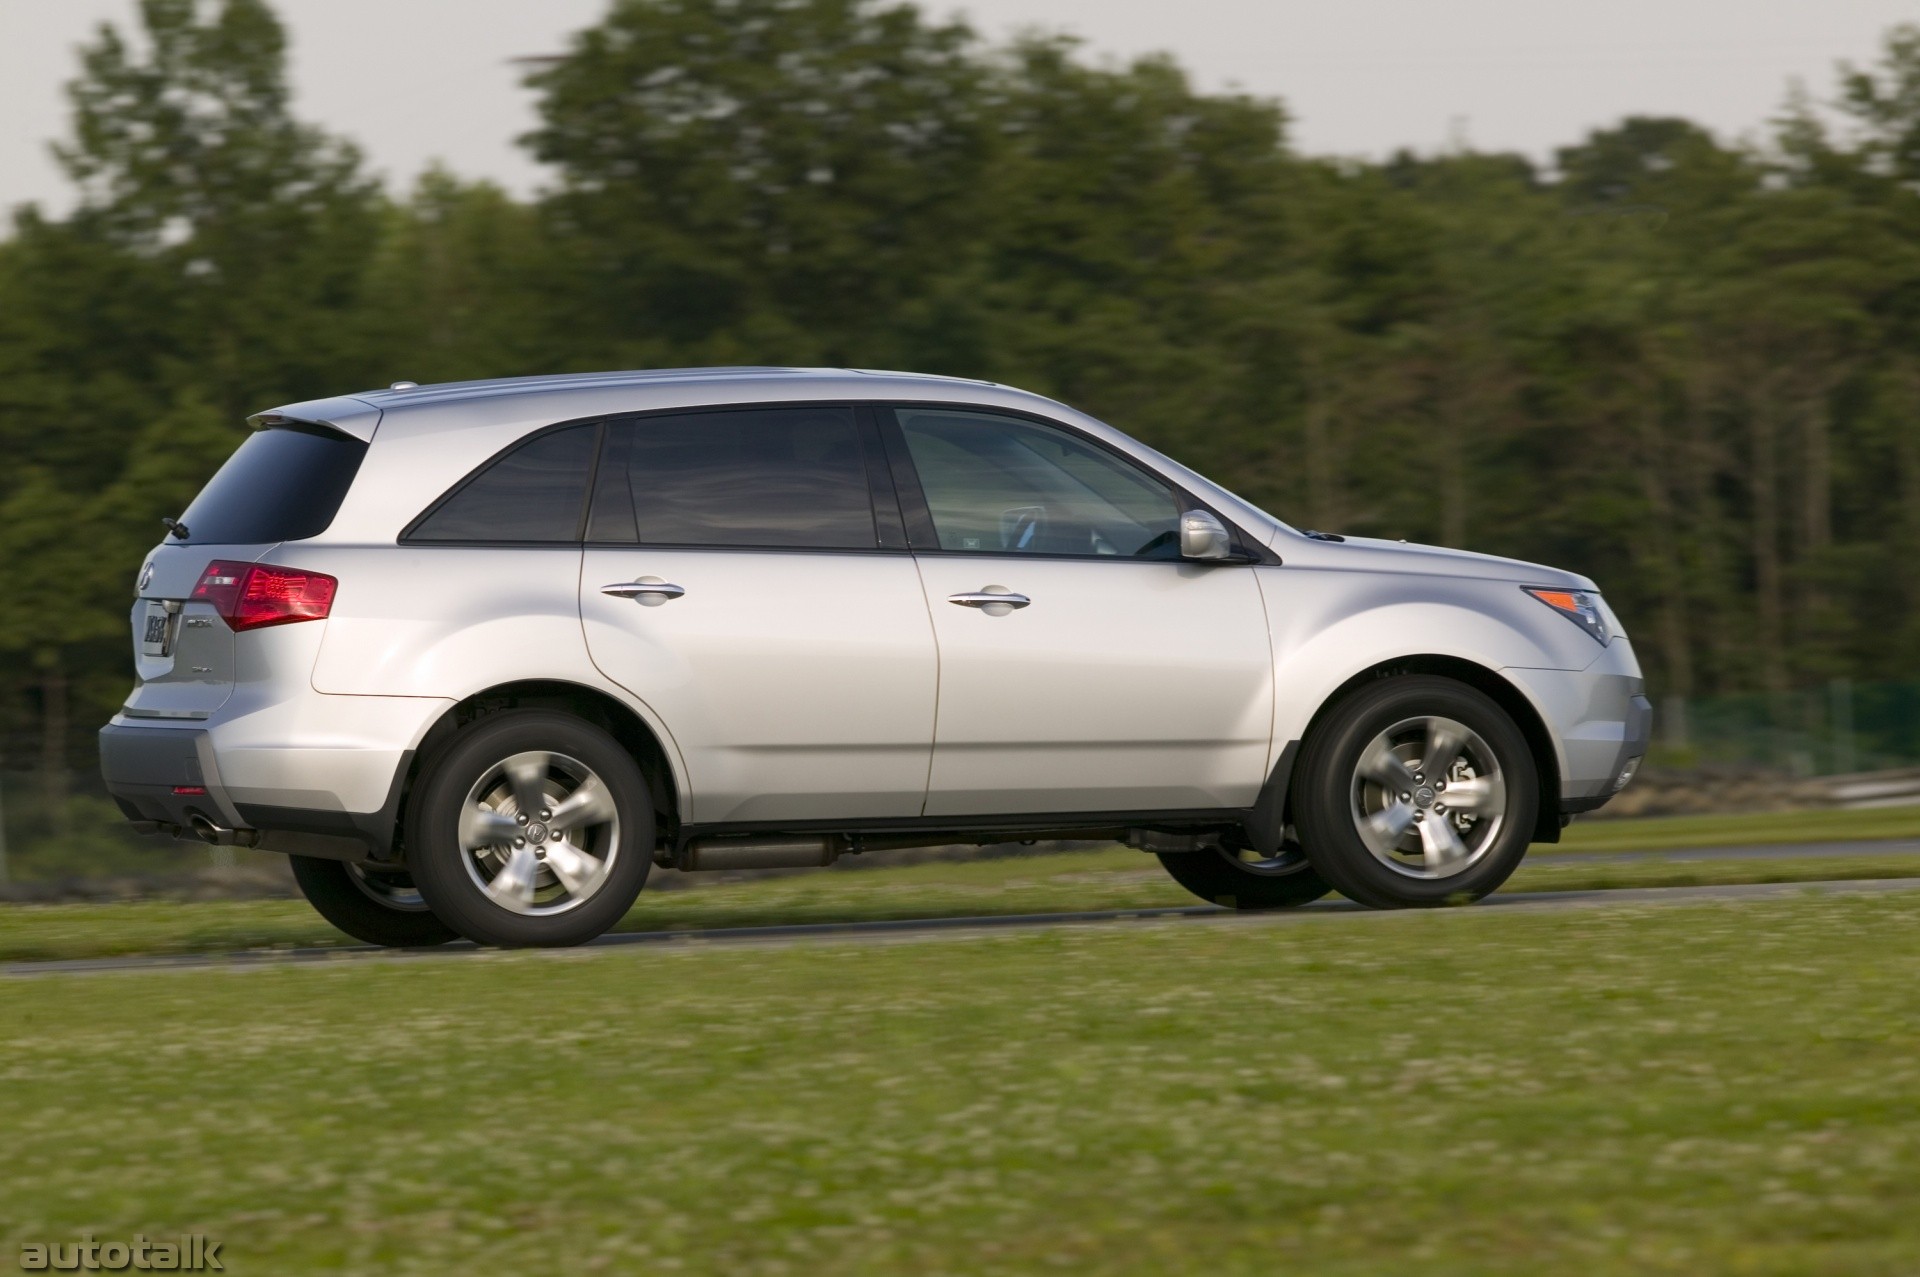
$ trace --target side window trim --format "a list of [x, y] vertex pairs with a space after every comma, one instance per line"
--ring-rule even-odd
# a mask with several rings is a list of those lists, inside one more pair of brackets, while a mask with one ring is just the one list
[[595, 422], [595, 440], [589, 462], [587, 480], [575, 531], [574, 545], [584, 544], [588, 530], [597, 488], [601, 463], [607, 449], [609, 432], [607, 420], [603, 418]]
[[[902, 515], [907, 545], [914, 553], [941, 552], [930, 510], [895, 410], [919, 405], [890, 402], [873, 404], [873, 414], [878, 423], [892, 483]], [[969, 405], [955, 404], [955, 408], [965, 408]]]
[[[881, 553], [950, 554], [989, 558], [993, 552], [949, 550], [940, 548], [931, 513], [895, 410], [921, 408], [973, 412], [1025, 421], [1060, 431], [1103, 452], [1121, 464], [1171, 489], [1182, 509], [1204, 508], [1227, 524], [1241, 550], [1262, 561], [1278, 562], [1266, 548], [1249, 539], [1237, 525], [1178, 483], [1064, 421], [1020, 410], [963, 401], [798, 400], [685, 406], [565, 420], [546, 425], [517, 438], [481, 462], [411, 520], [396, 539], [399, 545], [560, 548], [588, 545], [620, 548], [639, 543], [588, 541], [600, 469], [610, 443], [611, 427], [652, 418], [708, 413], [837, 407], [853, 410], [865, 464], [877, 542], [873, 549], [846, 547], [745, 547], [730, 545], [685, 545], [670, 548], [779, 553]], [[455, 541], [417, 538], [418, 529], [506, 456], [546, 435], [589, 424], [596, 428], [585, 488], [572, 541]], [[1094, 556], [1038, 555], [1032, 557], [1089, 558]]]
[[911, 550], [906, 525], [905, 504], [900, 495], [892, 464], [892, 450], [885, 440], [885, 427], [893, 418], [880, 406], [868, 400], [854, 405], [873, 509], [878, 546], [881, 551], [907, 551]]

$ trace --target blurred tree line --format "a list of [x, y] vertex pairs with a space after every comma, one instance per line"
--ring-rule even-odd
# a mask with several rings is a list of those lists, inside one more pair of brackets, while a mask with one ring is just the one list
[[1875, 66], [1843, 70], [1831, 104], [1791, 95], [1763, 145], [1728, 146], [1684, 119], [1633, 118], [1563, 149], [1548, 171], [1519, 156], [1466, 152], [1365, 163], [1297, 154], [1279, 102], [1198, 91], [1168, 58], [1098, 65], [1060, 37], [998, 45], [883, 0], [623, 0], [534, 76], [542, 124], [524, 141], [556, 177], [534, 201], [434, 170], [399, 198], [369, 178], [355, 149], [289, 112], [284, 32], [264, 0], [142, 0], [140, 32], [99, 31], [70, 90], [75, 125], [57, 153], [84, 197], [65, 219], [20, 208], [0, 249], [0, 541], [8, 604], [0, 619], [9, 761], [82, 764], [130, 678], [126, 611], [141, 556], [242, 435], [244, 414], [278, 403], [383, 384], [584, 369], [746, 363], [895, 367], [1002, 380], [1072, 401], [1214, 476], [1298, 526], [1430, 541], [1572, 566], [1601, 580], [1663, 695], [1782, 689], [1830, 677], [1912, 677], [1920, 663], [1920, 27], [1895, 29]]

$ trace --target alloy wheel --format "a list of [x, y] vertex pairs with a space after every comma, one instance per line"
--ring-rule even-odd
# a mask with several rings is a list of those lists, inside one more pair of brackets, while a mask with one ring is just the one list
[[506, 757], [485, 770], [469, 791], [460, 811], [458, 834], [462, 862], [473, 881], [493, 904], [520, 915], [544, 916], [568, 912], [592, 898], [605, 882], [621, 849], [619, 821], [611, 791], [599, 775], [578, 759], [555, 752], [529, 751]]
[[1497, 757], [1482, 736], [1455, 719], [1437, 716], [1405, 718], [1379, 733], [1361, 752], [1351, 783], [1351, 810], [1356, 830], [1374, 858], [1399, 873], [1413, 878], [1442, 879], [1462, 874], [1479, 862], [1496, 843], [1507, 816], [1507, 786]]

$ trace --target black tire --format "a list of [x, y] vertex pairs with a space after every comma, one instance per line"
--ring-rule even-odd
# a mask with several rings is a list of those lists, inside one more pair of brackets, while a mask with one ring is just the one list
[[1281, 867], [1271, 869], [1250, 867], [1245, 853], [1219, 847], [1196, 852], [1159, 853], [1159, 859], [1170, 876], [1194, 895], [1210, 903], [1243, 911], [1288, 908], [1306, 904], [1327, 895], [1333, 888], [1305, 861], [1293, 865], [1285, 862], [1299, 858], [1297, 848], [1286, 848], [1294, 854], [1283, 859]]
[[[1339, 701], [1309, 735], [1294, 782], [1292, 808], [1301, 840], [1315, 869], [1340, 893], [1361, 904], [1379, 908], [1440, 906], [1477, 900], [1497, 889], [1518, 866], [1533, 836], [1539, 800], [1538, 770], [1526, 740], [1509, 715], [1487, 695], [1455, 680], [1425, 675], [1400, 675], [1367, 684]], [[1376, 743], [1420, 730], [1407, 724], [1426, 723], [1428, 749], [1435, 721], [1465, 727], [1477, 739], [1459, 755], [1476, 776], [1451, 775], [1455, 794], [1467, 794], [1497, 775], [1500, 792], [1476, 798], [1486, 809], [1470, 817], [1460, 811], [1446, 812], [1447, 795], [1427, 779], [1402, 794], [1383, 793], [1384, 784], [1362, 794], [1369, 782], [1359, 776], [1364, 758], [1374, 761]], [[1416, 851], [1379, 851], [1360, 833], [1359, 806], [1366, 802], [1385, 803], [1404, 796], [1414, 800], [1405, 807], [1420, 811], [1419, 822], [1404, 827]], [[1438, 818], [1448, 825], [1431, 827], [1436, 840], [1448, 834], [1464, 849], [1458, 868], [1446, 859], [1448, 848], [1420, 853], [1424, 823]], [[1402, 749], [1417, 750], [1418, 742], [1409, 738]], [[1388, 833], [1375, 831], [1375, 842], [1388, 841]], [[1378, 813], [1391, 824], [1392, 813]]]
[[[510, 711], [482, 719], [463, 729], [431, 763], [409, 806], [407, 832], [408, 866], [432, 910], [462, 935], [480, 944], [503, 947], [547, 947], [578, 945], [603, 934], [625, 915], [644, 886], [654, 849], [655, 817], [647, 786], [636, 761], [611, 735], [591, 724], [561, 712]], [[509, 760], [542, 753], [552, 762], [542, 783], [562, 803], [570, 767], [598, 779], [611, 803], [610, 819], [593, 827], [597, 843], [579, 850], [594, 852], [599, 868], [590, 888], [575, 895], [555, 874], [546, 856], [563, 843], [521, 839], [521, 844], [542, 857], [533, 872], [541, 876], [543, 899], [528, 898], [510, 906], [488, 891], [481, 878], [492, 876], [496, 889], [508, 867], [486, 857], [511, 858], [521, 849], [504, 843], [477, 854], [461, 843], [461, 821], [471, 796]], [[501, 798], [496, 814], [505, 820], [518, 819], [518, 801]], [[545, 825], [522, 820], [530, 834]]]
[[403, 872], [385, 872], [332, 860], [294, 855], [289, 857], [294, 877], [305, 898], [326, 920], [350, 936], [367, 943], [392, 947], [423, 947], [439, 945], [460, 938], [455, 930], [439, 920], [418, 897], [409, 876]]

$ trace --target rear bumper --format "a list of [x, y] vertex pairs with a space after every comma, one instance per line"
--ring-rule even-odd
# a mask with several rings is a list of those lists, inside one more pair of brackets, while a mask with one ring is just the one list
[[102, 774], [108, 790], [125, 815], [145, 832], [190, 832], [199, 821], [230, 830], [244, 825], [220, 778], [209, 735], [205, 730], [178, 728], [147, 728], [110, 724], [100, 729], [99, 742]]
[[111, 722], [99, 731], [101, 769], [106, 788], [125, 816], [141, 831], [334, 859], [390, 859], [393, 852], [402, 787], [413, 751], [399, 751], [383, 803], [373, 812], [349, 812], [333, 807], [275, 804], [244, 800], [255, 795], [234, 788], [222, 774], [212, 731], [203, 728], [134, 726]]

